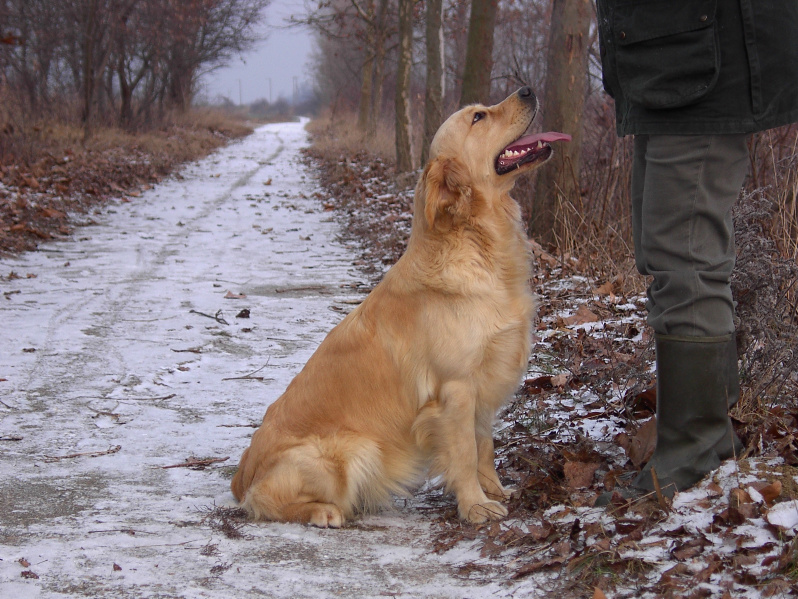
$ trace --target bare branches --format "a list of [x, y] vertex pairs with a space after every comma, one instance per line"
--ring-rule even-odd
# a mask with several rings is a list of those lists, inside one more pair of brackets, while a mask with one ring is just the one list
[[62, 113], [69, 97], [79, 97], [80, 116], [88, 133], [93, 122], [114, 114], [122, 126], [135, 127], [170, 108], [184, 109], [190, 104], [199, 75], [225, 64], [235, 56], [249, 49], [260, 37], [258, 26], [271, 0], [66, 0], [55, 2], [47, 0], [6, 0], [1, 7], [3, 29], [0, 36], [13, 42], [0, 44], [0, 79], [24, 112], [36, 115], [57, 107]]

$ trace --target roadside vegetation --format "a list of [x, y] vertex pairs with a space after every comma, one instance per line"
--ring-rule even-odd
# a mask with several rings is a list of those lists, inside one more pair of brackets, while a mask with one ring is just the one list
[[215, 109], [194, 110], [164, 120], [159, 127], [143, 132], [132, 132], [114, 127], [97, 128], [86, 141], [79, 126], [43, 118], [34, 124], [8, 125], [0, 135], [0, 244], [0, 253], [34, 249], [40, 242], [73, 234], [75, 226], [91, 222], [91, 214], [112, 197], [130, 201], [184, 163], [203, 157], [216, 148], [251, 132], [251, 125], [240, 115]]
[[[580, 205], [563, 205], [561, 215], [567, 235], [560, 247], [532, 242], [537, 268], [531, 284], [541, 299], [529, 375], [497, 424], [499, 473], [516, 487], [507, 521], [476, 527], [459, 523], [447, 502], [428, 489], [425, 500], [440, 527], [434, 549], [443, 553], [463, 541], [479, 542], [483, 560], [463, 573], [492, 571], [491, 559], [510, 564], [497, 570], [515, 581], [530, 576], [565, 596], [628, 597], [780, 596], [797, 590], [795, 534], [778, 525], [778, 513], [798, 498], [798, 442], [798, 363], [796, 297], [798, 274], [795, 250], [795, 157], [796, 127], [767, 133], [752, 138], [752, 174], [735, 212], [739, 258], [734, 277], [742, 374], [742, 398], [733, 412], [735, 428], [747, 447], [741, 456], [676, 505], [662, 497], [615, 505], [607, 510], [584, 511], [601, 492], [634, 473], [649, 457], [655, 445], [653, 418], [656, 406], [653, 372], [653, 343], [645, 322], [645, 279], [634, 271], [628, 203], [630, 149], [627, 140], [617, 140], [608, 118], [587, 121]], [[306, 157], [320, 174], [325, 192], [319, 200], [342, 221], [342, 237], [361, 248], [357, 265], [376, 282], [404, 251], [411, 226], [413, 189], [420, 171], [401, 173], [392, 158], [389, 123], [378, 126], [379, 135], [365, 136], [358, 132], [354, 112], [316, 118], [308, 127], [313, 141]], [[525, 180], [515, 189], [514, 198], [534, 192], [534, 181]], [[651, 550], [666, 553], [665, 568], [660, 553], [652, 565]], [[764, 530], [761, 536], [751, 535], [752, 528]]]
[[[592, 521], [576, 515], [601, 492], [636, 470], [653, 451], [653, 348], [645, 320], [645, 279], [636, 273], [632, 253], [630, 206], [631, 140], [616, 138], [612, 100], [603, 93], [591, 12], [579, 0], [471, 0], [310, 1], [293, 23], [315, 30], [318, 44], [311, 68], [321, 110], [309, 126], [313, 141], [307, 157], [319, 172], [324, 191], [318, 201], [342, 220], [344, 236], [362, 249], [357, 265], [376, 282], [403, 252], [411, 226], [412, 192], [433, 132], [445, 116], [465, 102], [495, 103], [522, 85], [531, 85], [543, 100], [539, 127], [573, 134], [575, 143], [558, 147], [559, 158], [517, 186], [514, 195], [523, 209], [538, 267], [531, 284], [542, 299], [529, 375], [502, 419], [498, 440], [502, 475], [518, 487], [509, 521], [478, 528], [461, 524], [440, 507], [440, 552], [467, 538], [481, 541], [486, 558], [510, 554], [513, 577], [552, 572], [552, 589], [582, 595], [620, 589], [618, 596], [738, 596], [779, 596], [798, 591], [796, 530], [775, 515], [798, 496], [798, 124], [752, 136], [749, 175], [734, 214], [738, 259], [732, 285], [737, 307], [742, 398], [731, 414], [746, 449], [734, 465], [702, 484], [695, 505], [674, 505], [662, 497], [618, 506]], [[224, 111], [189, 108], [198, 73], [247, 48], [266, 0], [232, 0], [183, 2], [103, 0], [82, 1], [10, 0], [0, 6], [0, 251], [18, 251], [69, 233], [109, 196], [130, 200], [181, 164], [249, 131], [249, 119], [280, 118], [266, 105]], [[583, 55], [570, 66], [558, 63], [563, 53], [550, 49], [552, 24], [576, 40]], [[670, 568], [654, 576], [645, 549], [667, 550]], [[583, 78], [584, 93], [574, 93], [566, 82]], [[205, 48], [197, 40], [222, 40], [223, 44]], [[199, 36], [204, 27], [222, 35]]]
[[258, 38], [257, 27], [270, 0], [192, 0], [184, 2], [157, 0], [7, 0], [0, 2], [0, 252], [33, 249], [38, 242], [69, 233], [74, 225], [89, 220], [88, 211], [109, 197], [132, 198], [183, 163], [200, 157], [232, 139], [250, 133], [249, 114], [238, 109], [216, 110], [192, 106], [200, 76], [250, 48]]

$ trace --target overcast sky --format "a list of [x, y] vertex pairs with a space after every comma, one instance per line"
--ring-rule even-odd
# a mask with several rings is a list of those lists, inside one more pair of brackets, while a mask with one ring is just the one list
[[294, 79], [301, 85], [309, 86], [308, 62], [313, 40], [308, 31], [294, 28], [286, 30], [280, 28], [291, 14], [301, 16], [304, 12], [304, 0], [274, 0], [266, 10], [266, 24], [267, 40], [259, 44], [242, 58], [234, 60], [229, 67], [222, 68], [204, 77], [200, 93], [212, 101], [219, 96], [225, 96], [237, 104], [240, 99], [246, 104], [261, 98], [269, 100], [271, 80], [271, 100], [275, 101], [281, 96], [290, 101], [293, 97]]

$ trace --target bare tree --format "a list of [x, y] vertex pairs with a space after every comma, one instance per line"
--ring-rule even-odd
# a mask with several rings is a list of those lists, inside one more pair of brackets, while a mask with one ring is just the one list
[[58, 0], [0, 0], [0, 37], [9, 43], [0, 44], [0, 82], [6, 95], [15, 98], [21, 109], [17, 113], [42, 116], [44, 110], [57, 108], [62, 115], [72, 109], [76, 97], [79, 117], [87, 136], [97, 120], [109, 120], [115, 111], [123, 125], [131, 126], [137, 115], [148, 114], [156, 99], [183, 109], [189, 105], [198, 74], [225, 64], [231, 57], [249, 48], [259, 36], [256, 27], [269, 0]]
[[357, 8], [359, 13], [367, 25], [366, 38], [367, 46], [365, 50], [365, 58], [361, 69], [362, 77], [358, 114], [358, 128], [362, 131], [366, 131], [371, 117], [375, 54], [374, 49], [376, 45], [376, 20], [374, 0], [369, 0], [364, 7], [360, 6], [356, 0], [352, 0], [352, 4]]
[[530, 234], [541, 242], [555, 244], [562, 240], [563, 230], [557, 218], [559, 206], [564, 202], [571, 202], [578, 206], [580, 195], [580, 177], [582, 133], [582, 116], [588, 88], [588, 56], [590, 43], [589, 34], [593, 11], [591, 0], [553, 0], [547, 65], [546, 88], [543, 103], [544, 129], [569, 133], [572, 137], [571, 143], [559, 146], [553, 160], [540, 169], [535, 192], [529, 213], [528, 229]]
[[410, 92], [410, 80], [412, 60], [413, 7], [416, 0], [399, 0], [399, 48], [395, 102], [395, 127], [397, 171], [406, 172], [413, 170], [413, 161], [410, 104], [409, 98]]
[[488, 103], [490, 99], [492, 66], [493, 40], [498, 8], [498, 0], [472, 0], [468, 32], [468, 38], [460, 102], [461, 106], [477, 102]]
[[443, 97], [445, 93], [445, 57], [444, 34], [442, 18], [443, 0], [427, 0], [426, 27], [426, 84], [424, 122], [424, 135], [421, 154], [421, 161], [422, 165], [427, 162], [429, 154], [429, 147], [436, 132], [442, 121], [443, 113]]
[[527, 85], [539, 93], [543, 93], [546, 68], [547, 44], [549, 40], [549, 33], [551, 0], [524, 0], [503, 4], [497, 18], [494, 35], [494, 47], [493, 84], [495, 93], [501, 97], [505, 97], [522, 85]]
[[271, 0], [163, 0], [169, 8], [166, 25], [168, 49], [166, 61], [167, 71], [167, 98], [170, 105], [182, 111], [188, 107], [192, 99], [196, 82], [199, 75], [224, 65], [233, 57], [249, 49], [259, 38], [256, 27], [261, 21], [264, 8], [269, 4]]
[[[320, 33], [324, 39], [338, 41], [340, 45], [336, 56], [346, 52], [348, 59], [356, 54], [359, 66], [359, 90], [357, 114], [357, 127], [363, 132], [373, 132], [376, 128], [376, 113], [381, 105], [387, 41], [393, 33], [393, 25], [389, 18], [390, 0], [314, 0], [303, 17], [292, 16], [289, 24], [307, 26]], [[326, 73], [319, 72], [321, 78], [326, 78]], [[333, 64], [326, 64], [325, 68], [334, 68]]]
[[59, 48], [63, 38], [62, 33], [64, 25], [58, 7], [45, 0], [7, 0], [0, 4], [2, 17], [0, 24], [0, 32], [5, 42], [2, 48], [0, 62], [7, 82], [21, 90], [24, 100], [19, 107], [28, 112], [36, 113], [50, 107], [50, 83], [53, 72], [57, 68]]
[[393, 32], [389, 18], [390, 0], [378, 0], [374, 46], [374, 88], [371, 100], [371, 106], [368, 130], [372, 135], [376, 132], [378, 115], [382, 106], [384, 83], [385, 62], [388, 42]]

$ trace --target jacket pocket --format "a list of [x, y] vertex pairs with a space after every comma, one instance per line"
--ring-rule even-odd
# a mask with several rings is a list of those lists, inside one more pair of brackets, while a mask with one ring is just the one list
[[615, 6], [612, 34], [615, 39], [617, 75], [622, 92], [630, 101], [650, 109], [678, 108], [692, 104], [704, 97], [716, 84], [720, 69], [720, 51], [715, 19], [717, 0], [635, 0]]

